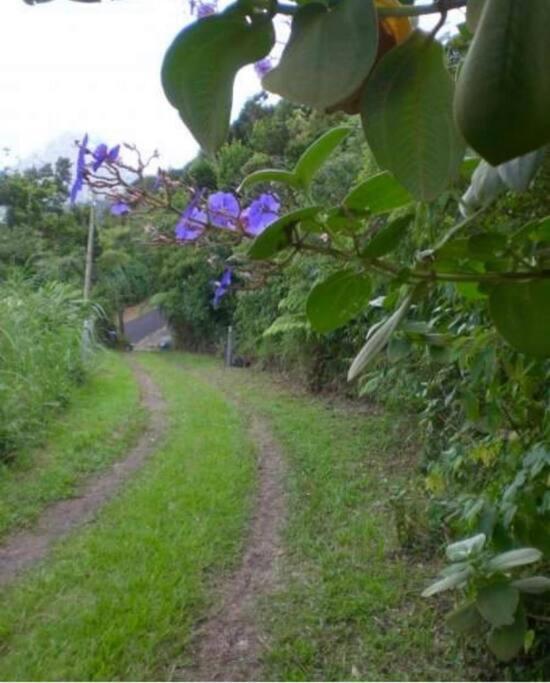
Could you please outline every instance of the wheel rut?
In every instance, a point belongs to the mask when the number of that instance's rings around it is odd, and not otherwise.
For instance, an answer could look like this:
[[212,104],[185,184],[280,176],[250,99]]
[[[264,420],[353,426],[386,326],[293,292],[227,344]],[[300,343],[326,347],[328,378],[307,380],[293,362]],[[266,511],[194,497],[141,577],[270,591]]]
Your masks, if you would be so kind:
[[[251,414],[249,425],[249,434],[257,450],[258,484],[251,518],[240,565],[215,591],[214,602],[215,606],[195,632],[192,646],[193,666],[176,669],[173,676],[175,681],[262,681],[262,656],[266,648],[266,639],[256,616],[258,601],[273,592],[278,585],[279,565],[283,554],[282,531],[286,520],[287,502],[284,484],[285,462],[281,448],[272,435],[268,422],[257,414]],[[200,372],[199,377],[216,387],[243,412],[251,413],[218,377]]]
[[146,459],[157,449],[166,429],[166,405],[159,389],[151,378],[134,359],[130,358],[129,362],[140,386],[141,402],[150,415],[149,424],[135,445],[124,459],[117,462],[106,471],[84,483],[74,497],[54,503],[46,508],[32,529],[19,531],[9,536],[0,547],[0,586],[8,584],[19,576],[22,572],[41,560],[46,556],[55,543],[75,529],[92,521],[101,507],[117,493],[128,478],[145,463]]

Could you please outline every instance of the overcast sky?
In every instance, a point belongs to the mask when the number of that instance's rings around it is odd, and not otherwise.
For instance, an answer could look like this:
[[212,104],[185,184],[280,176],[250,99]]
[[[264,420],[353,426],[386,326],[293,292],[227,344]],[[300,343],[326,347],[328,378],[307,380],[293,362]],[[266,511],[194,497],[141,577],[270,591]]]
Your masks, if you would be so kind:
[[[161,91],[160,68],[165,49],[180,29],[191,21],[187,0],[118,0],[89,4],[64,0],[56,0],[32,7],[19,0],[0,0],[0,148],[11,148],[8,160],[0,151],[0,168],[7,161],[12,165],[18,161],[45,152],[47,147],[64,148],[88,130],[94,143],[101,140],[111,144],[123,141],[137,144],[146,153],[158,148],[162,156],[161,163],[165,166],[180,166],[194,156],[198,147]],[[261,89],[252,67],[247,67],[239,76],[233,110],[238,111],[247,97]]]
[[[178,31],[191,20],[188,0],[115,0],[89,4],[67,0],[56,0],[30,7],[21,0],[0,0],[0,169],[6,164],[13,166],[24,160],[37,161],[72,152],[71,143],[89,131],[92,145],[102,140],[111,145],[121,142],[136,143],[146,155],[157,148],[161,154],[161,165],[179,167],[193,157],[198,149],[191,136],[163,95],[160,84],[160,69],[164,51]],[[249,96],[261,89],[252,67],[247,67],[238,75],[233,110],[235,115]],[[1,152],[4,147],[11,150],[9,157]],[[429,28],[429,19],[423,27]]]

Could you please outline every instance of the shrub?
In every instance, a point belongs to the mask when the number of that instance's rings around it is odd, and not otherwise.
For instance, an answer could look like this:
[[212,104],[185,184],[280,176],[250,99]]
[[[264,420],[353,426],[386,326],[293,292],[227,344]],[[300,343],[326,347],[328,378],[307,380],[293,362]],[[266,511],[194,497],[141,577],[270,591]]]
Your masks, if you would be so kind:
[[48,283],[36,289],[30,280],[14,276],[0,285],[0,458],[6,460],[12,458],[18,450],[40,440],[47,416],[67,402],[73,386],[83,379],[88,361],[83,352],[82,344],[85,318],[91,312],[72,289],[61,283]]

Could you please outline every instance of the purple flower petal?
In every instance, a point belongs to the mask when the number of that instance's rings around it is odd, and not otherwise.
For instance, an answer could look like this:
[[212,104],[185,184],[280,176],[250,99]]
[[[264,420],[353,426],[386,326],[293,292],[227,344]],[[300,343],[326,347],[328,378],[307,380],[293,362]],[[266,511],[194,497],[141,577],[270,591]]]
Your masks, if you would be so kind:
[[246,232],[251,235],[256,236],[265,230],[268,226],[279,218],[280,202],[276,195],[267,193],[263,193],[255,200],[250,205],[242,214],[241,218]]
[[214,308],[218,307],[222,298],[228,293],[231,284],[232,276],[232,271],[230,268],[226,268],[224,271],[220,280],[216,285],[216,286],[212,303]]
[[114,147],[108,152],[107,157],[107,161],[110,163],[114,163],[118,158],[120,150],[120,145],[117,145]]
[[111,206],[110,213],[115,216],[123,216],[129,214],[131,211],[130,207],[124,201],[120,201],[115,203]]
[[216,13],[217,7],[215,2],[199,2],[197,6],[197,16],[199,19],[207,17],[212,15]]
[[86,163],[85,159],[89,137],[87,132],[79,146],[79,150],[77,158],[75,178],[70,193],[70,200],[71,204],[74,204],[78,195],[83,188],[84,180],[84,174],[86,167]]
[[106,144],[100,143],[93,152],[93,156],[95,160],[92,166],[93,171],[96,172],[100,167],[106,159],[108,155],[108,148]]
[[175,229],[176,238],[183,241],[191,241],[197,239],[202,233],[208,223],[208,218],[205,212],[198,207],[198,203],[203,193],[201,191],[196,193],[186,208],[182,213],[179,221]]
[[262,59],[254,64],[254,68],[258,78],[262,79],[265,75],[273,69],[273,65],[271,59],[268,57]]
[[236,197],[232,193],[218,192],[213,194],[208,198],[207,209],[210,222],[213,226],[220,228],[226,228],[232,230],[236,229],[240,211],[240,206]]

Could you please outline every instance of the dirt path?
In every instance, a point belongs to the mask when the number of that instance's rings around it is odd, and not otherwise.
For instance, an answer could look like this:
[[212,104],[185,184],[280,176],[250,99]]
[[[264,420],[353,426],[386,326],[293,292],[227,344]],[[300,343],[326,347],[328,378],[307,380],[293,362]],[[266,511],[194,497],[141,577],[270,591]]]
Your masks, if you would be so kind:
[[116,494],[122,485],[132,473],[143,465],[147,457],[153,453],[156,449],[165,429],[165,403],[157,386],[133,358],[130,363],[140,385],[142,405],[151,413],[149,425],[135,446],[124,460],[119,461],[108,470],[85,483],[75,497],[55,503],[45,510],[32,530],[24,530],[9,536],[0,547],[0,586],[6,584],[12,580],[21,572],[44,557],[56,541],[74,529],[93,520],[99,508]]
[[[281,532],[286,518],[286,497],[283,483],[284,461],[281,449],[274,439],[266,421],[256,415],[251,415],[249,429],[250,435],[257,448],[258,485],[253,515],[245,544],[241,565],[218,589],[214,599],[216,607],[195,633],[195,667],[175,670],[173,681],[261,681],[261,658],[265,642],[254,614],[259,599],[273,591],[277,584],[277,565],[282,552]],[[225,386],[210,376],[204,377],[201,372],[201,377],[214,384],[234,402],[240,404],[235,396],[228,393]]]

